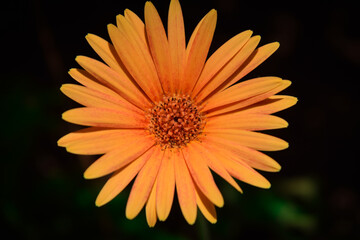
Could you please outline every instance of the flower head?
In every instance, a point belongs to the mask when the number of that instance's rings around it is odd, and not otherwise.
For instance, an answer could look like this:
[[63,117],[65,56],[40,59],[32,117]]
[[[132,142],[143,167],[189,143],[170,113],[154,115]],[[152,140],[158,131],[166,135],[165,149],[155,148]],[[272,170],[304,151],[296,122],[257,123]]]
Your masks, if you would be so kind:
[[260,36],[253,36],[250,30],[242,32],[230,39],[207,59],[216,24],[217,14],[213,9],[199,22],[186,45],[182,12],[178,0],[171,0],[168,17],[167,35],[156,9],[150,1],[145,4],[145,23],[129,9],[117,17],[117,26],[110,24],[108,28],[111,43],[93,34],[88,34],[85,38],[104,62],[79,55],[76,59],[83,69],[70,69],[69,74],[82,85],[65,84],[60,88],[64,94],[84,106],[67,111],[62,115],[65,121],[90,127],[66,135],[58,141],[58,145],[64,147],[71,153],[88,155],[103,154],[84,173],[84,178],[91,179],[112,174],[96,198],[96,205],[101,206],[112,200],[135,178],[126,207],[126,217],[133,220],[144,206],[149,226],[154,226],[157,220],[164,221],[169,216],[175,193],[186,221],[191,225],[196,221],[197,207],[212,224],[217,221],[215,207],[223,207],[224,200],[214,180],[210,169],[230,183],[233,187],[242,192],[234,178],[261,188],[270,188],[270,183],[254,169],[273,172],[280,170],[280,165],[271,158],[259,151],[275,151],[287,148],[288,144],[280,139],[257,131],[287,127],[287,121],[269,114],[288,108],[298,101],[294,97],[275,94],[290,86],[290,81],[275,77],[261,77],[234,84],[270,56],[280,46],[277,42],[258,47]]

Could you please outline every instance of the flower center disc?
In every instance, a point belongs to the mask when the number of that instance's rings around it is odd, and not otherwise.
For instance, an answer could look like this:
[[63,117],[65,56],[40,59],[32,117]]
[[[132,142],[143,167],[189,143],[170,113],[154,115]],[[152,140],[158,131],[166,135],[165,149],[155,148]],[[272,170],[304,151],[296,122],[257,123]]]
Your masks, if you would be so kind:
[[164,96],[162,101],[161,101],[150,110],[148,115],[149,121],[149,130],[156,138],[157,143],[164,149],[169,148],[179,148],[186,145],[188,143],[193,140],[198,140],[199,133],[201,134],[206,122],[204,116],[196,105],[189,96],[183,96],[176,95],[172,96]]

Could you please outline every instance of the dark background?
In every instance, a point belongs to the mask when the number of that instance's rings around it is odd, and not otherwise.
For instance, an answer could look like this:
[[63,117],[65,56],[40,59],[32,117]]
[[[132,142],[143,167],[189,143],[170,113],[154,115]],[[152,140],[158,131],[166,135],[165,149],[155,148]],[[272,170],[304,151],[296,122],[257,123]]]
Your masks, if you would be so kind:
[[[55,144],[58,138],[80,127],[61,121],[61,113],[77,105],[60,93],[59,89],[62,83],[74,82],[67,74],[68,69],[78,66],[74,60],[76,55],[85,55],[99,59],[88,45],[84,37],[88,33],[94,33],[109,40],[106,28],[107,23],[115,23],[115,17],[127,7],[143,18],[143,8],[145,1],[72,1],[16,0],[2,2],[1,7],[1,127],[1,146],[3,155],[1,161],[1,235],[9,239],[61,239],[77,237],[83,239],[241,239],[264,239],[360,239],[359,181],[357,177],[359,157],[357,152],[359,144],[359,79],[360,51],[358,9],[353,1],[239,1],[233,0],[181,1],[184,15],[187,39],[200,19],[212,8],[218,9],[218,23],[213,42],[211,52],[237,33],[249,29],[262,36],[261,45],[278,40],[281,44],[280,49],[269,59],[245,78],[273,75],[292,80],[293,85],[282,93],[299,97],[297,106],[276,115],[286,118],[290,124],[289,128],[268,132],[288,140],[291,147],[285,151],[268,153],[284,167],[279,173],[263,173],[272,183],[271,190],[263,190],[241,183],[245,194],[239,194],[222,180],[216,179],[225,199],[225,206],[218,210],[218,223],[212,226],[200,216],[194,226],[189,226],[183,218],[176,201],[167,221],[158,223],[152,230],[147,227],[144,211],[133,221],[126,220],[124,212],[129,188],[104,207],[96,208],[94,202],[106,178],[88,181],[83,179],[82,173],[94,158],[69,154]],[[153,0],[163,20],[167,19],[168,1]]]

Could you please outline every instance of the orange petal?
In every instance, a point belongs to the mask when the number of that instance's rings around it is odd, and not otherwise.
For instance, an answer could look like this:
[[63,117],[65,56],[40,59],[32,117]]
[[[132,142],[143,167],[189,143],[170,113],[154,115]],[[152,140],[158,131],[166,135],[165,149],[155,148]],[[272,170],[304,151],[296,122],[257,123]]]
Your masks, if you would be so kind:
[[118,28],[111,24],[108,25],[108,31],[111,39],[118,54],[129,73],[131,74],[136,82],[151,100],[155,102],[161,99],[163,93],[161,85],[157,75],[156,69],[152,59],[148,48],[132,26],[123,16],[119,15],[117,16]]
[[72,109],[67,111],[62,114],[62,118],[66,121],[77,124],[81,125],[90,126],[104,127],[119,128],[145,128],[146,126],[145,117],[125,109],[123,110],[113,110],[101,108],[83,107]]
[[235,103],[267,92],[281,85],[282,83],[282,79],[277,77],[260,77],[262,78],[257,78],[245,81],[238,84],[234,85],[227,89],[214,95],[209,99],[204,107],[203,111],[207,111],[211,109],[220,107]]
[[228,83],[221,88],[221,89],[225,89],[235,83],[246,75],[258,66],[274,53],[279,47],[279,43],[278,42],[274,42],[262,46],[255,50],[248,59],[237,71],[227,82]]
[[69,70],[69,75],[73,78],[78,82],[90,89],[100,92],[106,95],[109,95],[115,98],[119,97],[119,94],[118,94],[109,88],[108,88],[101,84],[92,76],[89,73],[82,69],[77,69],[73,68]]
[[148,100],[140,90],[124,75],[122,76],[118,73],[112,69],[101,62],[84,56],[77,56],[76,60],[81,66],[98,80],[106,86],[110,88],[116,92],[125,99],[137,106],[143,109],[151,106]]
[[201,148],[199,147],[199,143],[193,141],[185,148],[182,151],[184,155],[184,158],[194,181],[199,188],[205,195],[210,200],[218,207],[222,207],[224,203],[223,197],[218,189],[210,171],[202,155]]
[[235,113],[207,118],[206,129],[239,129],[256,131],[283,128],[287,127],[288,123],[282,118],[270,115],[246,113],[240,112]]
[[[129,39],[131,39],[136,46],[138,46],[140,51],[149,54],[149,47],[146,39],[146,35],[142,34],[146,34],[145,27],[144,23],[143,23],[140,18],[141,23],[137,21],[135,25],[131,20],[120,14],[119,13],[116,17],[117,26],[120,32],[122,32]],[[141,29],[142,25],[145,28]],[[144,42],[144,38],[145,36],[145,40]],[[110,26],[109,24],[108,27]]]
[[114,173],[106,183],[100,192],[95,202],[96,206],[100,206],[104,205],[110,201],[118,195],[131,181],[136,175],[143,166],[147,160],[151,157],[154,148],[151,149],[137,159],[131,163],[124,167]]
[[156,223],[157,219],[156,206],[156,191],[157,181],[155,181],[154,186],[153,186],[148,200],[146,204],[146,210],[145,208],[146,213],[146,217],[149,227],[154,227]]
[[130,10],[129,9],[125,9],[124,14],[124,16],[133,27],[140,37],[145,44],[147,44],[146,36],[145,31],[145,26],[141,19],[133,12]]
[[192,180],[184,159],[182,153],[179,151],[174,151],[174,161],[175,171],[176,187],[179,204],[184,217],[189,224],[194,224],[197,214],[196,201],[194,184]]
[[174,164],[175,156],[171,150],[165,150],[164,156],[161,164],[157,178],[156,206],[157,214],[160,221],[165,221],[169,214],[172,206],[174,196],[175,184],[175,175]]
[[123,129],[110,129],[94,128],[95,127],[85,129],[75,132],[69,134],[65,136],[58,141],[58,145],[65,146],[67,151],[76,154],[90,155],[99,154],[103,154],[110,151],[117,149],[120,145],[124,145],[130,142],[138,141],[142,138],[146,138],[148,134],[145,130]]
[[114,131],[120,131],[117,129],[102,128],[92,127],[88,127],[90,128],[85,128],[68,134],[59,139],[57,143],[59,145],[57,146],[65,147],[73,143],[88,137],[90,138],[99,136],[108,135],[106,134],[111,133]]
[[241,145],[263,151],[275,151],[282,150],[288,148],[288,143],[281,139],[273,136],[257,132],[253,132],[244,130],[234,129],[207,129],[205,126],[204,132],[207,136],[205,137],[212,137],[217,138],[234,141]]
[[196,192],[195,190],[196,196],[196,201],[198,206],[200,210],[204,216],[210,223],[214,224],[217,222],[217,218],[216,211],[214,204],[210,201],[209,200],[196,186]]
[[229,174],[222,164],[213,156],[212,151],[214,151],[210,148],[206,148],[206,145],[204,144],[199,144],[199,149],[200,147],[203,158],[206,160],[208,166],[215,172],[225,180],[229,183],[236,189],[240,192],[242,192],[241,188],[239,186],[236,182]]
[[122,79],[126,79],[126,82],[132,82],[133,84],[139,88],[137,84],[128,73],[125,67],[121,61],[118,55],[114,46],[105,40],[97,36],[92,34],[88,34],[86,37],[87,40],[91,46],[104,61],[105,63],[119,74]]
[[241,112],[245,114],[251,113],[258,114],[271,114],[288,108],[296,104],[298,100],[296,97],[280,95],[274,95],[262,101],[252,105],[247,108],[245,108],[241,109]]
[[280,85],[266,92],[249,98],[241,101],[236,102],[216,108],[206,111],[208,112],[206,116],[209,117],[218,115],[226,113],[228,114],[229,113],[241,111],[244,108],[250,106],[266,99],[285,89],[292,84],[291,83],[291,82],[287,80],[282,80]]
[[170,87],[171,92],[178,93],[179,85],[180,80],[183,73],[185,56],[185,34],[183,16],[180,4],[178,0],[171,0],[169,9],[168,20],[168,36],[169,48],[172,64],[172,78],[171,76],[172,81],[169,81]]
[[154,183],[158,173],[162,160],[164,153],[160,148],[155,146],[151,157],[147,160],[145,164],[137,176],[135,181],[132,187],[127,203],[126,210],[126,216],[128,219],[132,219],[136,217],[139,213],[148,199],[151,191],[156,185]]
[[171,60],[169,52],[169,47],[167,38],[163,24],[157,11],[153,4],[148,0],[145,5],[145,22],[147,37],[151,53],[157,72],[159,78],[163,87],[165,93],[170,94],[170,79],[172,71],[171,68]]
[[254,50],[258,44],[260,40],[260,36],[255,36],[250,38],[239,52],[217,73],[204,87],[196,96],[197,101],[200,102],[208,98],[215,93],[219,91],[220,87],[227,82],[229,77],[233,75],[235,71],[239,69],[239,68],[248,58]]
[[151,138],[141,138],[132,144],[127,144],[118,146],[118,148],[112,151],[107,153],[98,159],[91,165],[87,169],[84,174],[84,178],[88,179],[92,179],[101,177],[113,172],[119,169],[128,164],[139,157],[151,148],[154,144]]
[[224,67],[245,44],[249,39],[252,34],[252,31],[248,30],[238,34],[229,40],[224,44],[217,50],[211,56],[206,62],[203,71],[202,71],[197,83],[192,92],[192,97],[196,96],[201,89]]
[[86,34],[86,39],[90,45],[94,50],[102,59],[107,65],[119,73],[124,73],[124,71],[121,67],[119,63],[120,61],[119,57],[118,57],[115,49],[112,44],[111,44],[105,40],[93,34]]
[[186,61],[184,73],[182,80],[184,85],[182,89],[184,94],[188,94],[193,88],[204,66],[212,40],[216,25],[217,18],[217,14],[216,10],[211,10],[200,22],[195,29],[189,41],[188,45],[186,49],[186,55],[185,57]]
[[265,171],[272,172],[276,172],[280,170],[281,166],[273,159],[265,154],[253,149],[243,146],[239,145],[238,142],[210,136],[206,136],[203,140],[204,145],[206,145],[210,150],[218,147],[220,151],[225,149],[232,154],[235,154],[237,161],[241,161],[254,168]]
[[103,108],[118,110],[122,111],[124,108],[135,112],[139,114],[143,114],[144,112],[127,101],[118,95],[116,97],[108,94],[85,87],[79,85],[71,84],[63,84],[60,90],[67,96],[77,102],[83,105],[88,107]]
[[270,183],[261,175],[244,162],[239,159],[237,155],[232,153],[233,152],[228,151],[220,145],[210,144],[212,150],[213,148],[213,154],[224,166],[231,175],[240,180],[247,183],[257,187],[264,188],[270,188]]

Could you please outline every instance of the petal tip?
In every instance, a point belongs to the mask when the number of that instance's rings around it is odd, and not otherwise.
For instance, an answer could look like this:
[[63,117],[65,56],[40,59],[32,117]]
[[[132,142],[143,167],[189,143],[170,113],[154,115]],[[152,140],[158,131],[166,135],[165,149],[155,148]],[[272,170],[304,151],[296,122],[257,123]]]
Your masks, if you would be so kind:
[[90,38],[95,34],[88,33],[87,35],[86,33],[85,39],[89,40],[89,38]]
[[235,186],[237,187],[233,186],[238,192],[243,193],[243,191],[240,187],[239,185]]
[[109,32],[111,32],[117,29],[117,28],[113,23],[112,25],[111,23],[107,25],[107,28]]
[[78,71],[77,68],[71,68],[68,70],[68,74],[71,76],[73,76],[74,72]]
[[75,60],[78,64],[82,65],[80,64],[88,57],[81,55],[79,55],[75,57]]
[[84,173],[83,175],[84,179],[91,180],[89,179],[94,179],[99,177],[101,177],[96,175],[96,173],[95,175],[92,169],[90,169],[90,166]]
[[124,16],[128,15],[129,14],[133,12],[129,9],[127,7],[124,11]]
[[61,118],[66,121],[67,121],[67,119],[68,111],[71,111],[69,110],[65,112],[63,114],[62,112]]
[[288,148],[289,148],[289,143],[286,141],[284,140],[283,139],[279,145],[279,150],[284,150]]
[[257,42],[258,44],[260,42],[261,38],[261,36],[260,35],[256,35],[252,37],[253,41]]
[[62,84],[60,88],[60,91],[65,94],[66,90],[68,89],[71,84]]
[[125,213],[126,218],[130,220],[134,219],[137,215],[138,214],[134,214],[134,213],[129,211],[128,208],[126,208]]
[[215,9],[213,9],[209,11],[208,16],[210,17],[214,17],[216,20],[217,16],[217,10]]
[[214,202],[213,202],[217,207],[222,208],[224,205],[224,200],[222,196],[220,197],[222,198],[218,198],[216,203]]
[[190,220],[186,219],[186,220],[189,225],[194,225],[196,221],[196,218]]
[[146,8],[153,7],[154,7],[153,3],[150,1],[146,1],[145,4],[145,10],[146,12]]
[[102,200],[102,201],[98,199],[100,198],[97,198],[95,202],[95,206],[98,207],[100,207],[106,204],[106,202]]
[[216,224],[217,223],[217,219],[216,218],[211,221],[209,222],[212,224]]
[[293,106],[294,105],[298,102],[298,98],[297,97],[293,97],[294,102]]
[[98,38],[99,38],[97,35],[90,33],[88,33],[85,37],[85,38],[89,44],[92,44],[90,43],[94,41]]
[[243,33],[250,37],[253,33],[253,31],[249,29],[250,30],[245,30]]
[[276,41],[276,42],[271,43],[273,44],[275,49],[278,49],[280,47],[280,43]]
[[290,125],[289,124],[288,122],[284,120],[282,127],[286,128]]
[[89,177],[89,174],[87,170],[86,170],[83,175],[83,178],[86,179],[91,179],[91,177]]
[[64,137],[62,137],[57,141],[57,145],[60,147],[65,147],[64,140],[63,142]]

